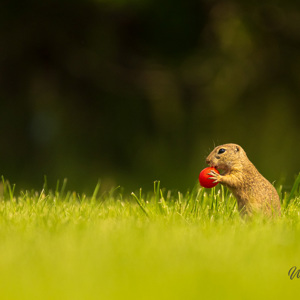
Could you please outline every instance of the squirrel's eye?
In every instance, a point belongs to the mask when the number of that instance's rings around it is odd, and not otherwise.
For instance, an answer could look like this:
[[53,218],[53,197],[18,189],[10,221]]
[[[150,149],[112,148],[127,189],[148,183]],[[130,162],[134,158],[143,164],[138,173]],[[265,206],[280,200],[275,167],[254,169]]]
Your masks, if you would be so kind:
[[218,152],[218,154],[221,154],[225,152],[226,150],[223,148],[221,148]]

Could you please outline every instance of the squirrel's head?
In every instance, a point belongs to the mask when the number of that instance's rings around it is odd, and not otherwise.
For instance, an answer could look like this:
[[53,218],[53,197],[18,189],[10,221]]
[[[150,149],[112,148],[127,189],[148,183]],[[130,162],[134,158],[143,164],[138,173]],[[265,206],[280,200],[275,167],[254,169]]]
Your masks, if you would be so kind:
[[236,144],[226,144],[218,146],[209,154],[209,155],[206,160],[206,163],[210,165],[212,167],[228,172],[234,169],[241,169],[243,165],[243,163],[247,157],[245,152],[242,147]]

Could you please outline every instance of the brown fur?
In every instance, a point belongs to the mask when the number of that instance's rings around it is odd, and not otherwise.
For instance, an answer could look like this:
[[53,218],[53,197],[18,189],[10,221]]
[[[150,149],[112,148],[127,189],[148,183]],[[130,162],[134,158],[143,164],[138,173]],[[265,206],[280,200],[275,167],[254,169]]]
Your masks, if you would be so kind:
[[[239,211],[243,214],[251,215],[254,212],[261,212],[268,215],[276,214],[280,214],[280,202],[279,197],[273,185],[259,173],[255,166],[251,163],[242,147],[236,144],[225,144],[216,147],[209,155],[205,161],[211,166],[224,171],[224,174],[220,175],[213,171],[210,173],[211,177],[215,182],[219,182],[230,189],[237,200]],[[226,152],[218,154],[218,151],[223,148]]]

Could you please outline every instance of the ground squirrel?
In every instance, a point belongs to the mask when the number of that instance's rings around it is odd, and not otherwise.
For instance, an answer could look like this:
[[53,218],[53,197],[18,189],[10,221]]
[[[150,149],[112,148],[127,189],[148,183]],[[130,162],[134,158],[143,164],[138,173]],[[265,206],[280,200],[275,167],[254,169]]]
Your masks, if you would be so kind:
[[215,171],[211,171],[209,174],[214,182],[219,182],[230,189],[237,200],[239,212],[243,215],[250,215],[254,212],[262,212],[269,215],[276,214],[280,214],[280,202],[278,194],[272,184],[260,174],[253,164],[251,163],[242,147],[236,144],[225,144],[216,147],[209,155],[205,161],[211,166],[224,171],[221,175],[216,173]]

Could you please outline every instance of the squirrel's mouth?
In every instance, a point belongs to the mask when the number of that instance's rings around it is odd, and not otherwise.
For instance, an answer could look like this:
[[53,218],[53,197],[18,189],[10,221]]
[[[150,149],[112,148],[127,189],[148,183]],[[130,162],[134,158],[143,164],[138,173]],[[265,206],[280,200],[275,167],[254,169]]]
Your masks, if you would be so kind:
[[212,163],[208,163],[209,167],[216,168],[214,169],[219,169],[218,165]]
[[217,169],[223,169],[221,168],[216,164],[209,164],[210,167]]
[[220,174],[223,175],[227,173],[228,173],[229,170],[228,169],[223,167],[216,164],[209,164],[211,168],[212,167],[218,170],[219,172],[220,170]]
[[220,171],[222,171],[221,174],[225,174],[223,173],[228,171],[226,167],[222,166],[222,163],[220,166],[217,161],[208,160],[206,161],[209,166],[214,168]]

